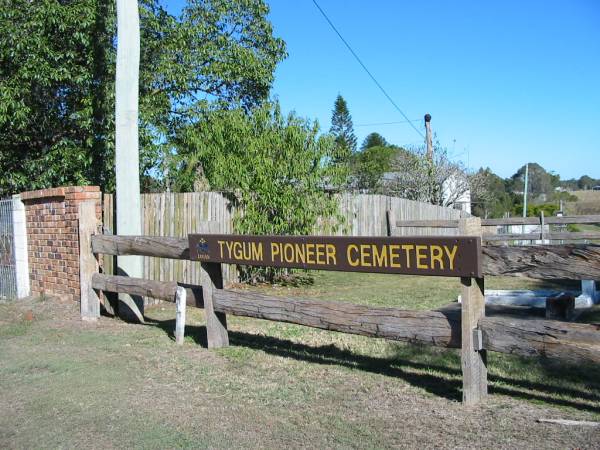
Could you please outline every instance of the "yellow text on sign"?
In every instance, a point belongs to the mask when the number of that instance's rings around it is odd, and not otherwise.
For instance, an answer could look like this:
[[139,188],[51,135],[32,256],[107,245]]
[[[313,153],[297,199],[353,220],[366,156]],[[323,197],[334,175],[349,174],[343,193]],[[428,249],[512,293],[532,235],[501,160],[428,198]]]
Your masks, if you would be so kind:
[[357,268],[378,268],[430,270],[454,270],[459,245],[424,244],[410,243],[388,244],[375,244],[371,243],[361,244],[349,244],[344,248],[340,248],[331,243],[289,242],[270,242],[266,243],[250,241],[218,240],[220,258],[242,262],[255,262],[267,264],[289,264],[297,266],[305,265],[334,267],[339,265]]
[[271,262],[319,265],[337,265],[336,248],[333,244],[319,243],[285,243],[273,242],[270,244],[271,250]]
[[371,244],[350,244],[347,248],[346,255],[349,265],[353,267],[370,267],[411,268],[426,270],[445,269],[454,270],[456,254],[458,249],[457,245],[449,246],[445,245],[385,244],[381,245]]
[[258,242],[223,241],[222,241],[222,240],[217,241],[219,245],[221,258],[225,258],[225,250],[227,253],[227,258],[243,261],[263,261],[263,247],[262,243]]

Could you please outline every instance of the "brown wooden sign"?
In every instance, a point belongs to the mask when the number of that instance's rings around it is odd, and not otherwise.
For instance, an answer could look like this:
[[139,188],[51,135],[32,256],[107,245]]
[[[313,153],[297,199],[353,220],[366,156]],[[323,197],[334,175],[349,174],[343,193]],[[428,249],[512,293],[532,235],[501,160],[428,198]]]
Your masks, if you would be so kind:
[[438,276],[469,277],[481,277],[481,239],[477,237],[460,236],[454,237],[341,237],[311,236],[264,236],[209,234],[190,234],[189,239],[190,259],[210,263],[228,263],[245,265],[279,267],[355,272],[370,272]]

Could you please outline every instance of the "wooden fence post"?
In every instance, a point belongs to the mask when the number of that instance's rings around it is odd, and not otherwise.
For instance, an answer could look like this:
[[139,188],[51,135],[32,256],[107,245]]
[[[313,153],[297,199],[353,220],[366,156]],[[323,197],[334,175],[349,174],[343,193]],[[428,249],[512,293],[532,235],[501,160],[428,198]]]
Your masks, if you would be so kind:
[[391,237],[395,235],[395,230],[396,224],[395,215],[393,211],[387,208],[386,213],[386,227],[387,237]]
[[95,321],[100,315],[100,301],[98,295],[92,287],[92,278],[94,274],[99,272],[99,266],[98,261],[92,251],[91,238],[97,232],[98,220],[96,214],[96,201],[85,201],[80,203],[78,207],[79,227],[79,254],[80,290],[80,312],[82,320]]
[[545,240],[545,234],[546,234],[544,229],[545,227],[545,221],[544,210],[540,211],[540,235],[541,243],[542,245],[546,244]]
[[[214,307],[214,292],[218,289],[223,289],[223,281],[221,264],[217,263],[201,263],[201,283],[203,295],[204,309],[206,317],[207,343],[207,348],[219,348],[229,346],[226,317],[225,313],[215,312]],[[200,233],[218,233],[218,223],[214,221],[210,221],[201,224]]]
[[[473,405],[483,400],[487,395],[487,357],[486,352],[482,347],[481,331],[477,328],[479,320],[485,316],[484,278],[461,277],[462,291],[461,320],[461,335],[462,339],[461,350],[461,355],[463,382],[463,405]],[[481,219],[476,217],[460,218],[459,225],[459,235],[482,236]]]
[[186,318],[186,306],[187,298],[186,291],[184,287],[178,286],[176,290],[176,318],[175,337],[177,345],[182,345],[184,341],[185,326]]

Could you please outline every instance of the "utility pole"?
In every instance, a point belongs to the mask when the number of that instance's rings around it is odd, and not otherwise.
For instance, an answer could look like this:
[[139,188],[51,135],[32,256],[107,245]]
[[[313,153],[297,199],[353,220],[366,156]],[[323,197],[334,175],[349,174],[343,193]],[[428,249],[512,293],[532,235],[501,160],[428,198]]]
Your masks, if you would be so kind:
[[[137,0],[116,0],[117,18],[117,50],[115,91],[115,148],[116,170],[116,227],[118,235],[141,235],[141,209],[139,175],[138,118],[140,40],[139,15]],[[119,293],[119,314],[123,319],[143,321],[143,299]],[[142,278],[142,258],[138,256],[118,256],[117,261],[117,274]]]
[[525,169],[524,190],[524,200],[523,213],[523,217],[527,217],[527,205],[528,185],[528,164],[527,162]]
[[425,122],[426,136],[425,138],[426,142],[426,155],[428,159],[433,160],[433,148],[432,141],[431,124],[430,126],[431,119],[431,115],[427,113],[424,117]]
[[[528,181],[528,162],[525,167],[524,191],[523,195],[524,200],[523,209],[523,215],[522,213],[523,218],[527,217],[527,203]],[[524,223],[522,226],[522,234],[525,234],[526,230],[526,226]],[[521,241],[523,245],[527,241]]]

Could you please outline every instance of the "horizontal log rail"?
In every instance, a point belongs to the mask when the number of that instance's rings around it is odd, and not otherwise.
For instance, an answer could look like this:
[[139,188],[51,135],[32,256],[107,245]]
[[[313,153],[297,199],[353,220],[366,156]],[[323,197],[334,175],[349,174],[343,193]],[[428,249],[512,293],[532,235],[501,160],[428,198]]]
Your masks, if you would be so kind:
[[395,223],[395,227],[413,227],[418,228],[422,227],[439,228],[458,228],[459,220],[400,220]]
[[361,305],[343,302],[270,296],[257,293],[222,290],[217,293],[215,299],[215,309],[228,314],[303,325],[315,328],[386,339],[446,347],[459,348],[461,339],[460,313],[450,320],[440,311],[416,311]]
[[[218,289],[213,293],[215,312],[302,325],[315,328],[384,339],[452,348],[461,348],[461,320],[459,308],[446,309],[437,311],[415,311],[386,307],[377,307],[332,301],[270,296],[258,293]],[[538,356],[553,357],[574,363],[585,362],[600,363],[600,325],[593,325],[533,319],[494,316],[481,318],[478,325],[482,332],[484,348],[491,351],[528,356]],[[138,295],[146,295],[174,302],[177,285],[173,282],[154,281],[134,278],[96,274],[91,283],[94,289]],[[201,299],[188,299],[188,305],[202,307]],[[192,292],[201,293],[201,288],[187,286]]]
[[92,288],[98,290],[114,293],[121,293],[153,298],[168,301],[174,303],[178,287],[183,287],[186,291],[186,304],[193,307],[204,308],[201,286],[187,284],[168,281],[161,281],[142,279],[123,276],[115,276],[96,273],[92,278]]
[[483,345],[487,350],[524,356],[541,356],[551,358],[556,358],[573,363],[584,362],[600,363],[600,324],[589,324],[565,322],[550,320],[524,319],[498,316],[481,318],[479,325],[483,335]]
[[[582,215],[580,216],[544,217],[543,222],[547,225],[572,224],[589,224],[600,223],[600,215]],[[445,228],[458,228],[459,220],[400,220],[396,222],[396,227],[422,227]],[[481,226],[487,226],[516,225],[541,225],[541,217],[511,217],[513,218],[481,219]]]
[[[482,246],[484,276],[519,276],[537,279],[556,279],[587,280],[600,279],[600,245],[592,244],[569,244],[558,246],[526,246],[522,247]],[[136,255],[178,259],[189,259],[189,251],[187,238],[135,236],[94,235],[92,239],[92,252],[113,255]]]
[[482,240],[490,242],[495,241],[529,240],[600,240],[600,232],[559,232],[549,233],[536,232],[532,233],[522,233],[500,234],[483,234]]
[[533,232],[531,233],[520,233],[498,234],[483,234],[481,239],[485,242],[510,241],[515,240],[539,240],[547,238],[547,234],[542,237],[542,232]]
[[114,255],[133,255],[146,256],[175,259],[189,260],[189,247],[187,238],[157,237],[159,236],[128,236],[106,235],[94,235],[92,238],[92,252],[96,253]]
[[518,276],[536,279],[542,279],[591,280],[600,279],[600,245],[594,244],[568,244],[564,245],[541,245],[516,247],[506,246],[482,246],[483,262],[483,272],[485,276]]
[[138,296],[154,298],[174,302],[177,289],[177,283],[173,281],[169,282],[142,279],[124,276],[117,276],[95,273],[92,277],[92,288],[98,290],[115,293],[120,293]]

